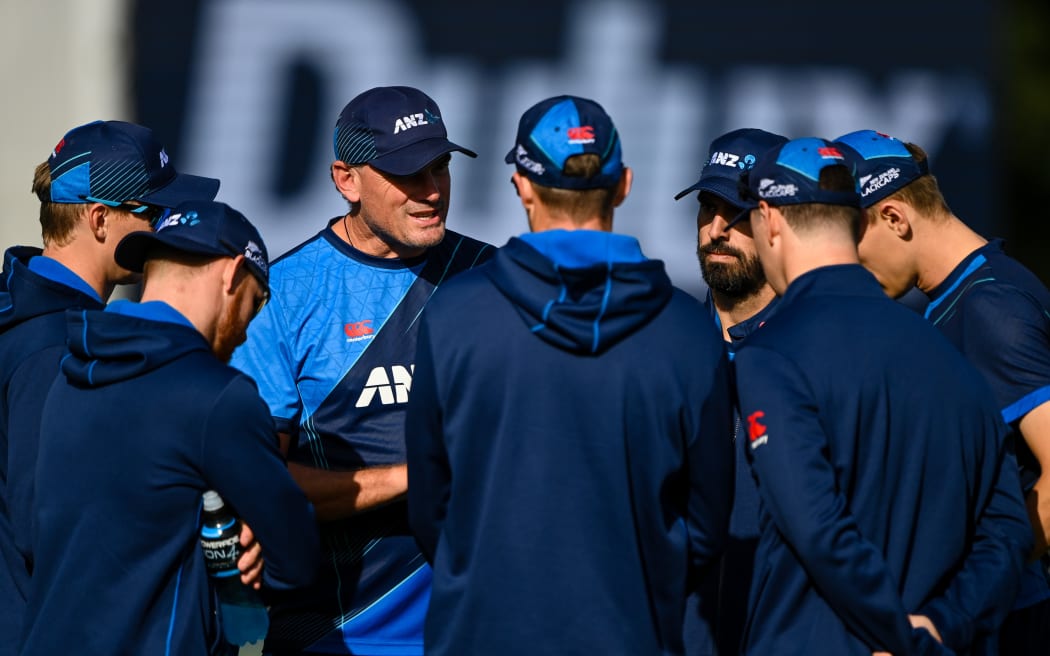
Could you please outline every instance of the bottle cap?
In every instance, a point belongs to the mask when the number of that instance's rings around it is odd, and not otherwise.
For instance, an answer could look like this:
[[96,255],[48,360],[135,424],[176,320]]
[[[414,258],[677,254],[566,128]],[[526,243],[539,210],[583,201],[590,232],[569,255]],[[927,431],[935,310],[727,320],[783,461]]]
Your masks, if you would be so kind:
[[220,495],[215,490],[209,490],[204,492],[203,497],[203,509],[207,512],[212,512],[220,509],[224,507],[224,503]]

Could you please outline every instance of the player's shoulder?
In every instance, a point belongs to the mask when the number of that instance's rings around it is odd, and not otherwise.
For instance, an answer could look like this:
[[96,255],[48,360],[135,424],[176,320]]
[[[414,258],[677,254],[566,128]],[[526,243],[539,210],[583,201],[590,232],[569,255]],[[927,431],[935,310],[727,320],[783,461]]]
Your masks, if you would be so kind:
[[270,264],[270,275],[272,280],[274,276],[281,276],[301,268],[315,265],[319,257],[326,257],[331,250],[328,246],[325,233],[330,229],[326,228],[273,259]]
[[482,241],[447,229],[445,236],[441,243],[431,249],[428,253],[428,259],[438,261],[447,267],[449,273],[457,273],[471,269],[490,260],[494,255],[497,249],[492,245]]
[[200,351],[191,355],[193,359],[187,361],[183,371],[192,376],[193,385],[179,385],[196,389],[202,403],[204,399],[211,400],[216,406],[234,412],[239,408],[260,409],[265,410],[266,406],[259,393],[255,381],[248,375],[239,369],[216,358],[208,352]]

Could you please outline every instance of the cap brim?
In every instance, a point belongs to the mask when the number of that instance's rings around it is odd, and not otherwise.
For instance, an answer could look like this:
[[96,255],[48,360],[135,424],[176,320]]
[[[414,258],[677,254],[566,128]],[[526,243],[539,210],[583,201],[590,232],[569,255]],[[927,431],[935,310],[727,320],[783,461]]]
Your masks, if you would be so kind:
[[750,209],[754,204],[740,198],[738,187],[738,181],[719,176],[710,176],[706,178],[703,177],[692,186],[680,192],[674,198],[678,200],[694,191],[711,193],[731,205],[738,208]]
[[473,158],[477,157],[476,153],[443,138],[437,137],[413,143],[365,162],[378,170],[394,175],[403,176],[415,174],[425,168],[432,162],[443,155],[454,151],[459,152]]
[[176,235],[163,232],[137,231],[129,234],[120,241],[114,252],[114,258],[120,266],[133,272],[141,273],[145,263],[149,258],[150,251],[161,245],[187,254],[208,255],[219,257],[232,257],[228,252],[193,241],[183,239]]
[[726,225],[724,230],[727,230],[742,221],[750,218],[750,213],[757,208],[757,204],[752,206],[745,207],[731,220]]
[[698,182],[693,185],[681,191],[673,197],[677,201],[694,191],[698,191],[701,189],[700,182]]
[[210,201],[216,197],[220,184],[218,179],[192,175],[176,173],[172,181],[160,189],[133,199],[142,202],[168,208],[173,208],[183,202],[188,201]]

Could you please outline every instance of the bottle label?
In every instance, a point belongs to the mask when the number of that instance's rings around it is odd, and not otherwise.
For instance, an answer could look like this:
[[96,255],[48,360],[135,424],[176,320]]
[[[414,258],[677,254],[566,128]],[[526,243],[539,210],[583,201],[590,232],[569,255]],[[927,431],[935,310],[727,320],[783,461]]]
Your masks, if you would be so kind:
[[239,574],[237,563],[242,552],[240,541],[239,530],[235,529],[236,520],[221,527],[203,527],[201,531],[201,544],[207,571],[212,577],[227,577]]

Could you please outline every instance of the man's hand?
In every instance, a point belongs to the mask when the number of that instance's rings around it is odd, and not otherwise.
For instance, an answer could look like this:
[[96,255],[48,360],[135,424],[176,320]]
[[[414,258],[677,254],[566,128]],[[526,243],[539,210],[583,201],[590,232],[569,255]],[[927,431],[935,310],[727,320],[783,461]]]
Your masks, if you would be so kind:
[[241,573],[240,579],[243,584],[249,585],[257,591],[261,588],[262,573],[264,564],[264,559],[262,555],[261,545],[255,539],[252,530],[246,523],[242,522],[241,526],[240,543],[244,551],[236,564]]
[[943,642],[940,634],[932,622],[927,616],[921,615],[909,615],[908,618],[913,628],[922,628],[929,632],[937,641],[939,644]]

